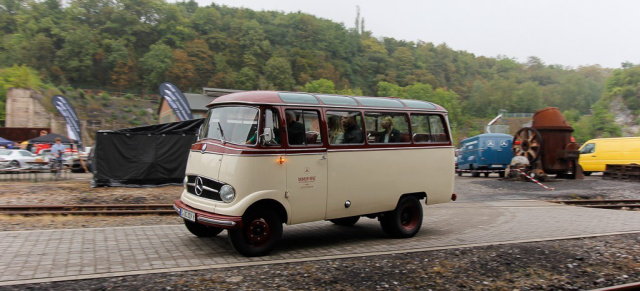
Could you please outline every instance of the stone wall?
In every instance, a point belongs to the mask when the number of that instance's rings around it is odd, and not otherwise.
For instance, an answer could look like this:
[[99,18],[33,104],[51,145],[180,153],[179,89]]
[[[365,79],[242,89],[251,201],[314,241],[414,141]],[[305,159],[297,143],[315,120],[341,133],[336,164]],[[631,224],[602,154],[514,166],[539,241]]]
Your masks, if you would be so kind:
[[11,88],[7,91],[6,116],[5,127],[51,127],[53,131],[56,126],[52,124],[53,114],[49,113],[40,102],[43,98],[37,91],[29,89]]

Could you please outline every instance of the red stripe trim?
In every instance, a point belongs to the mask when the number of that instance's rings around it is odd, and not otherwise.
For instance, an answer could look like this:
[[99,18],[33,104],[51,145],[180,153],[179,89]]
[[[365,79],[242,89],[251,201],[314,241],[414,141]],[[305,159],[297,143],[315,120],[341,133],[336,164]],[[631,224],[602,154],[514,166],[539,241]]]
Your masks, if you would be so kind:
[[267,155],[304,154],[323,153],[328,151],[339,151],[343,150],[347,151],[358,150],[381,150],[390,149],[394,150],[411,149],[423,149],[447,147],[453,146],[449,143],[430,143],[410,144],[404,143],[382,144],[346,145],[330,145],[326,147],[322,146],[291,146],[269,147],[258,146],[252,147],[241,146],[227,143],[223,145],[215,140],[198,141],[190,147],[192,151],[202,151],[203,146],[207,144],[204,153],[217,154],[255,155]]

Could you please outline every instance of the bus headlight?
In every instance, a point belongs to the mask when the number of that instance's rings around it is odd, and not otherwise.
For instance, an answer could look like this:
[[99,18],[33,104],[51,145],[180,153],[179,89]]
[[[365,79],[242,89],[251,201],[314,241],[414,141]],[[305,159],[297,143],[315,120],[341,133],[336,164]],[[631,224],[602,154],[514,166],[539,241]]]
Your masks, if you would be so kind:
[[233,187],[229,185],[223,185],[220,190],[220,196],[223,201],[227,203],[229,203],[233,201],[235,197],[235,191]]
[[186,191],[187,187],[188,180],[187,176],[185,176],[183,182],[183,186]]

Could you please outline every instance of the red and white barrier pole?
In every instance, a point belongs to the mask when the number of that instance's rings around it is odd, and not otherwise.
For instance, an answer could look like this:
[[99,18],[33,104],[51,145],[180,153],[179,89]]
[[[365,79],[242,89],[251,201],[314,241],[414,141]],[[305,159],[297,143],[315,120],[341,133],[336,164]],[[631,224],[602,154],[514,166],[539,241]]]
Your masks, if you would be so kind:
[[532,181],[550,191],[555,190],[555,188],[551,188],[541,183],[532,177],[531,177],[517,168],[514,168],[522,175],[523,175]]

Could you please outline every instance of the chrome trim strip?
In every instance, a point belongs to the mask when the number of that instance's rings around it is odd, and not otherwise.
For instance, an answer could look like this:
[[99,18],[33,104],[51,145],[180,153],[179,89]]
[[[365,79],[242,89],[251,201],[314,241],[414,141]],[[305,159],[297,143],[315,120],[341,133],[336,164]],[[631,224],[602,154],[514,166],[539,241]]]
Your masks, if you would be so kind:
[[206,190],[217,193],[219,193],[219,191],[209,187],[203,185],[203,189]]
[[185,176],[199,176],[203,178],[204,178],[217,182],[221,184],[228,184],[223,182],[222,182],[219,180],[211,178],[207,176],[197,174],[193,173],[185,173]]
[[207,218],[198,216],[197,219],[197,220],[214,224],[222,225],[227,226],[235,226],[236,224],[235,222],[231,221],[224,221]]
[[453,146],[433,146],[431,147],[415,147],[395,148],[380,148],[360,149],[329,149],[328,152],[359,151],[374,151],[395,150],[426,150],[430,149],[451,148],[456,148]]

